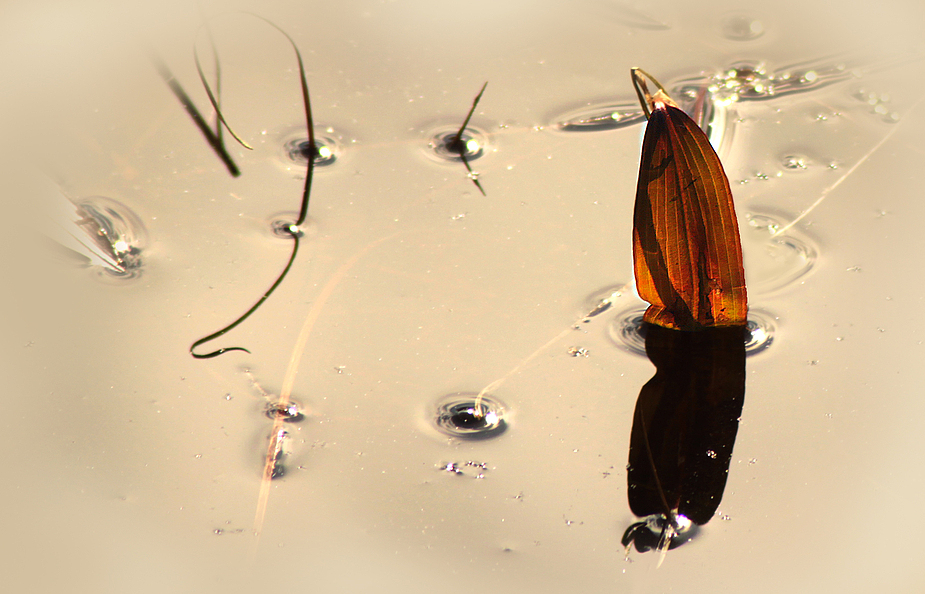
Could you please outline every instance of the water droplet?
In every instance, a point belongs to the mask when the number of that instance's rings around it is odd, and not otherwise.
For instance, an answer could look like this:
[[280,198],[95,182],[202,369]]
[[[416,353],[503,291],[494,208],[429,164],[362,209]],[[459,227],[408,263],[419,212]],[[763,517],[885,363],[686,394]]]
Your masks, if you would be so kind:
[[77,211],[83,218],[81,225],[85,227],[97,245],[109,255],[121,268],[99,267],[106,277],[121,279],[137,278],[141,273],[142,260],[141,256],[147,242],[146,231],[139,217],[126,206],[112,199],[99,196],[94,196],[76,202]]
[[281,402],[271,402],[266,404],[265,411],[266,416],[271,419],[280,419],[285,422],[294,423],[304,420],[304,416],[300,404],[294,401],[289,401],[285,403]]
[[808,167],[809,161],[806,156],[799,154],[789,154],[781,157],[781,164],[785,169],[793,171],[799,171],[804,170]]
[[447,125],[433,129],[429,134],[427,155],[439,161],[450,162],[461,162],[464,155],[467,162],[471,162],[483,156],[490,146],[487,133],[472,126],[466,127],[457,140],[458,127]]
[[626,103],[589,105],[576,110],[572,110],[554,118],[551,127],[555,130],[563,132],[595,132],[618,129],[642,123],[646,121],[645,113],[637,101],[627,101]]
[[470,440],[485,439],[495,437],[501,434],[507,429],[506,412],[504,405],[491,395],[484,395],[477,406],[478,393],[457,393],[446,396],[437,403],[435,422],[437,429],[449,436]]
[[738,41],[749,41],[761,37],[764,33],[764,27],[761,21],[749,15],[741,14],[735,14],[724,19],[721,26],[723,34],[727,39]]
[[769,293],[792,284],[812,269],[818,257],[818,250],[812,241],[795,228],[791,228],[785,233],[780,235],[776,234],[784,225],[778,218],[768,215],[752,213],[744,213],[747,224],[742,229],[741,237],[748,290],[753,295]]
[[[621,313],[611,325],[609,331],[611,339],[614,343],[635,354],[646,356],[645,345],[646,325],[642,322],[647,306],[638,306]],[[750,308],[747,315],[746,334],[744,338],[746,354],[748,356],[761,352],[770,346],[773,341],[776,330],[775,317],[761,309]]]

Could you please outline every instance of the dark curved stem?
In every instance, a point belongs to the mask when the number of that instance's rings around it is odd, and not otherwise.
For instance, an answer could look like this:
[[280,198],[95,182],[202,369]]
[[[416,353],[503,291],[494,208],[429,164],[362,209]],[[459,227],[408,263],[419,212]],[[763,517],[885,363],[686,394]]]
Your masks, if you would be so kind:
[[[213,333],[198,340],[191,345],[189,351],[194,358],[201,359],[213,358],[230,351],[251,352],[242,347],[224,347],[208,353],[200,354],[195,352],[196,347],[215,339],[232,330],[244,321],[262,305],[282,282],[292,266],[298,252],[300,228],[307,217],[313,174],[317,152],[309,93],[303,58],[295,42],[289,34],[277,25],[261,16],[251,13],[246,13],[265,22],[284,35],[291,45],[295,53],[299,67],[302,97],[305,110],[306,125],[310,150],[307,161],[307,168],[299,215],[296,221],[284,230],[293,238],[293,250],[285,267],[276,280],[257,302],[241,316],[229,325]],[[228,130],[232,136],[246,147],[251,148],[231,130],[220,111],[217,100],[207,82],[199,61],[198,54],[194,50],[194,55],[198,72],[219,120]]]
[[299,248],[299,238],[296,232],[286,230],[293,239],[293,249],[290,257],[285,267],[276,280],[257,302],[241,316],[233,322],[225,327],[192,343],[189,350],[190,354],[195,358],[200,359],[206,359],[216,357],[224,353],[232,351],[241,351],[250,353],[250,351],[242,347],[224,347],[208,353],[200,354],[194,351],[196,347],[213,340],[232,330],[244,321],[262,305],[282,282],[285,277],[288,273],[293,263]]

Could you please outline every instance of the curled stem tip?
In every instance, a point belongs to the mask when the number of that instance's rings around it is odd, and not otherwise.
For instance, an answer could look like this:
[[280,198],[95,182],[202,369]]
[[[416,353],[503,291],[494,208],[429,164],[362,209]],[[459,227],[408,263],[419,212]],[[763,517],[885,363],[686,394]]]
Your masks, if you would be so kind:
[[[666,89],[651,75],[641,68],[633,67],[631,70],[631,77],[635,91],[645,114],[647,119],[651,116],[651,112],[656,102],[660,102],[677,108],[677,104],[670,98]],[[649,91],[646,82],[646,78],[650,81],[657,87],[657,91],[653,95]]]

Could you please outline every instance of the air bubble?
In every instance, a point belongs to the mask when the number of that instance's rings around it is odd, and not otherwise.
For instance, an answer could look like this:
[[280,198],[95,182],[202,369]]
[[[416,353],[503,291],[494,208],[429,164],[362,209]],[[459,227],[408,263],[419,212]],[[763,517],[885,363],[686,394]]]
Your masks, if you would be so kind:
[[809,162],[808,158],[806,156],[798,154],[789,154],[781,157],[781,166],[788,170],[795,171],[799,171],[807,169]]
[[[643,306],[627,310],[621,313],[611,325],[609,331],[610,337],[613,342],[632,353],[645,356],[645,342],[647,325],[642,322],[647,308]],[[747,315],[747,332],[744,338],[746,354],[748,356],[761,352],[770,346],[774,339],[776,331],[775,317],[763,310],[750,308]]]
[[846,80],[852,76],[852,72],[840,63],[832,64],[821,60],[813,62],[806,62],[775,72],[769,72],[763,63],[748,61],[734,63],[721,74],[712,78],[710,88],[714,101],[724,104],[745,100],[764,100],[791,94],[805,92]]
[[488,148],[488,136],[484,131],[470,126],[465,128],[462,133],[457,137],[459,130],[451,126],[442,126],[430,131],[427,154],[440,161],[451,162],[461,162],[464,156],[466,161],[470,162],[483,156]]
[[900,119],[900,115],[896,112],[889,109],[886,104],[890,103],[891,99],[888,94],[879,94],[862,89],[853,93],[854,97],[870,106],[873,114],[880,116],[882,120],[888,123],[897,123]]
[[764,27],[761,21],[751,16],[742,14],[732,15],[723,20],[721,27],[724,36],[728,39],[736,41],[748,41],[756,39],[760,37],[764,34]]
[[103,268],[107,276],[122,279],[135,278],[140,275],[142,263],[141,255],[146,245],[146,231],[138,216],[126,206],[109,198],[94,196],[76,202],[78,212],[84,219],[78,223],[84,227],[98,246],[103,250],[118,264],[119,268],[108,266]]
[[483,395],[479,403],[479,393],[455,393],[442,398],[437,404],[435,419],[435,424],[438,430],[449,436],[469,440],[477,440],[497,437],[507,429],[506,412],[504,405],[491,395]]
[[769,74],[764,64],[760,62],[738,62],[727,68],[724,73],[713,77],[710,89],[711,93],[716,100],[722,103],[729,103],[744,99],[758,99],[771,97],[776,94],[776,82],[774,76]]

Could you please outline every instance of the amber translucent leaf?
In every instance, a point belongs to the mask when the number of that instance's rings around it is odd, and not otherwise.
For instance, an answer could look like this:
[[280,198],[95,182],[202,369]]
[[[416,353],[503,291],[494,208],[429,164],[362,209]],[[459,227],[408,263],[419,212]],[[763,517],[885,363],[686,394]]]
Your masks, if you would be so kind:
[[653,100],[643,143],[635,204],[633,242],[636,284],[640,297],[651,304],[643,320],[668,328],[694,330],[705,327],[742,325],[746,323],[747,299],[739,233],[730,187],[722,166],[705,133],[681,110],[662,101]]

